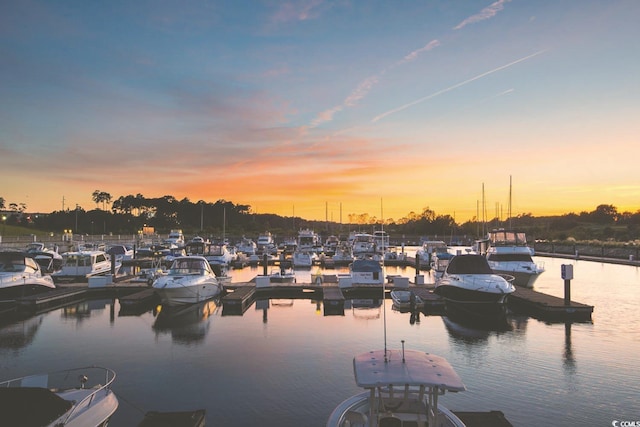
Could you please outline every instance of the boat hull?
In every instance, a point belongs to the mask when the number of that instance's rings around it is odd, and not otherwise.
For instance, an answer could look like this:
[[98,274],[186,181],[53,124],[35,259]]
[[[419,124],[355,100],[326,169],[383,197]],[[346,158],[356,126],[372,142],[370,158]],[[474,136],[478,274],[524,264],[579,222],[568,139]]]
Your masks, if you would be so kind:
[[496,274],[512,276],[514,277],[513,284],[519,286],[529,288],[533,288],[535,282],[538,278],[542,272],[538,271],[519,271],[511,269],[491,268]]
[[445,300],[445,308],[449,313],[460,316],[478,316],[484,318],[494,318],[504,316],[508,297],[508,293],[493,293],[474,290],[470,290],[450,285],[440,285],[433,291]]
[[174,286],[162,288],[155,288],[160,298],[162,303],[170,306],[175,305],[193,304],[217,297],[221,292],[219,284],[205,283],[188,286]]

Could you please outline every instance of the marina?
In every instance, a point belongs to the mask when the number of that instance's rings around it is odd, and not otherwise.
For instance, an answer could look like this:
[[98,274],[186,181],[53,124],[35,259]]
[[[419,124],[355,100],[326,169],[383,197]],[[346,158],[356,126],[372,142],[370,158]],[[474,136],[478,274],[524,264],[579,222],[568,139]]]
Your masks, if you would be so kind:
[[[329,384],[320,385],[323,411],[310,410],[318,420],[304,425],[323,425],[336,403],[331,390],[340,385],[350,390],[348,367],[354,338],[357,348],[369,341],[374,349],[379,346],[380,326],[362,329],[366,325],[378,325],[387,317],[394,348],[398,348],[398,333],[415,347],[445,355],[467,384],[470,376],[473,399],[454,392],[446,404],[467,427],[529,425],[538,415],[522,411],[521,403],[507,399],[505,406],[479,397],[477,378],[492,378],[490,373],[473,369],[474,363],[453,348],[447,348],[438,336],[444,333],[470,351],[475,347],[518,332],[527,324],[527,336],[543,325],[560,325],[564,337],[566,357],[573,358],[576,331],[594,329],[592,314],[604,315],[599,306],[610,309],[609,295],[600,294],[594,299],[592,286],[587,293],[583,285],[584,276],[577,274],[572,287],[574,299],[567,305],[563,295],[563,282],[558,270],[568,259],[536,256],[536,261],[545,263],[546,270],[533,289],[518,287],[510,297],[504,323],[488,325],[468,324],[462,319],[450,316],[441,297],[434,293],[435,281],[431,271],[417,269],[409,263],[385,267],[385,300],[381,301],[383,286],[376,283],[358,285],[345,281],[349,272],[344,266],[321,270],[295,269],[296,282],[271,282],[269,269],[259,265],[229,270],[231,279],[218,299],[170,310],[163,307],[153,288],[133,274],[59,285],[59,289],[17,300],[13,309],[2,315],[2,329],[20,327],[23,331],[36,318],[56,328],[53,314],[59,311],[65,319],[86,319],[90,324],[103,318],[118,331],[107,347],[98,345],[104,356],[81,346],[81,361],[94,358],[106,365],[117,359],[116,368],[132,374],[128,366],[136,365],[154,379],[161,360],[190,377],[189,367],[176,365],[180,359],[188,365],[202,366],[211,375],[227,377],[201,358],[224,360],[234,374],[224,381],[239,385],[230,387],[236,396],[250,376],[257,387],[279,390],[301,386],[289,381],[276,385],[280,369],[276,360],[266,361],[243,373],[243,357],[238,356],[240,342],[268,355],[279,349],[303,357],[297,361],[287,356],[298,378],[314,378],[313,372],[334,372],[308,351],[322,351],[327,344],[336,352],[328,359],[345,363],[339,378],[329,374]],[[193,413],[220,414],[219,404],[195,396],[196,406],[175,398],[159,407],[150,401],[126,403],[131,397],[126,391],[110,425],[136,425],[146,414],[165,415]],[[264,417],[286,420],[281,425],[299,425],[310,413],[296,397],[288,396],[293,400],[274,413],[259,415],[263,404],[255,402],[244,408],[253,415],[252,421]],[[395,289],[412,291],[423,303],[417,311],[396,307],[389,293]],[[597,265],[635,271],[637,267],[572,260],[576,273]],[[151,326],[156,343],[153,355],[139,348],[146,340],[140,322]],[[254,318],[270,333],[259,339],[249,326]],[[237,425],[238,411],[226,409],[221,416],[230,425]],[[129,346],[148,355],[144,362],[130,350]],[[332,326],[345,322],[350,326],[341,333]],[[493,389],[482,392],[497,396],[505,392]],[[213,391],[218,388],[202,383],[198,388]],[[136,390],[136,386],[127,381],[123,389]],[[191,348],[196,352],[187,356],[182,348]],[[502,348],[501,339],[489,347]],[[176,363],[166,360],[168,349]],[[121,398],[117,381],[113,388]],[[520,386],[529,387],[534,383],[526,382]],[[424,342],[423,334],[432,337]],[[172,374],[172,381],[181,382]],[[126,349],[118,342],[128,343]],[[510,388],[500,380],[501,387]]]

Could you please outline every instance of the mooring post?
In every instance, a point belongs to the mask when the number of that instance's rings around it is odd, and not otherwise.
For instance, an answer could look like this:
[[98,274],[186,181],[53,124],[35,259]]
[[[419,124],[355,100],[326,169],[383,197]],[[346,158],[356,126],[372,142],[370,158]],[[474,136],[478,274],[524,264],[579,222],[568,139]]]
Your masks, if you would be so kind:
[[268,254],[265,252],[263,255],[263,274],[265,277],[268,273],[267,270],[268,266],[267,263],[268,265],[267,259],[268,261]]
[[571,294],[570,289],[571,285],[571,281],[573,278],[573,265],[569,264],[561,264],[561,276],[564,281],[564,302],[565,306],[571,306]]

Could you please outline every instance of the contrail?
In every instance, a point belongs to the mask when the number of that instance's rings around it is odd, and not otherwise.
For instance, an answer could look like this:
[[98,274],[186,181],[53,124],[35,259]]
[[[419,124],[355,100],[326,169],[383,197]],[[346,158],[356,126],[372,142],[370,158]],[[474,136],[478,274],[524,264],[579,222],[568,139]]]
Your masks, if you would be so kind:
[[458,88],[462,86],[489,75],[507,68],[516,64],[532,58],[547,51],[545,49],[519,59],[507,64],[488,71],[464,81],[429,95],[394,109],[381,114],[372,119],[371,123],[374,123],[388,116],[396,113],[445,93]]

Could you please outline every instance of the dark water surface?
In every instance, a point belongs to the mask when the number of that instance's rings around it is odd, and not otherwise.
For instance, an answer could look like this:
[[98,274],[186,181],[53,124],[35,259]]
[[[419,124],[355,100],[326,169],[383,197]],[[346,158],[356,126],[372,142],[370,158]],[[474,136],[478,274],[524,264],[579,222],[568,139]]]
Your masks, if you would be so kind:
[[[352,360],[354,354],[383,347],[383,320],[386,314],[388,348],[397,348],[404,339],[407,347],[435,353],[448,359],[466,383],[467,391],[442,397],[447,408],[462,411],[501,410],[515,426],[611,426],[613,421],[640,421],[640,269],[635,267],[538,257],[547,270],[536,283],[536,290],[563,297],[564,283],[560,276],[561,264],[575,264],[571,299],[595,306],[592,323],[550,324],[526,316],[509,314],[507,330],[473,328],[440,316],[420,316],[419,322],[411,322],[410,314],[394,311],[388,299],[385,308],[345,308],[344,316],[324,316],[321,302],[297,299],[254,303],[242,316],[222,316],[222,307],[212,303],[196,306],[173,318],[152,310],[136,315],[121,315],[118,300],[93,300],[58,309],[0,328],[0,380],[40,372],[89,365],[100,365],[114,369],[118,375],[113,388],[121,402],[112,420],[111,426],[135,426],[149,410],[172,411],[206,408],[207,425],[228,426],[323,426],[330,412],[341,401],[358,391],[353,379]],[[259,268],[233,271],[234,281],[245,281],[262,272]],[[414,269],[387,268],[387,273],[414,277]],[[298,282],[310,282],[310,271],[298,271]]]

